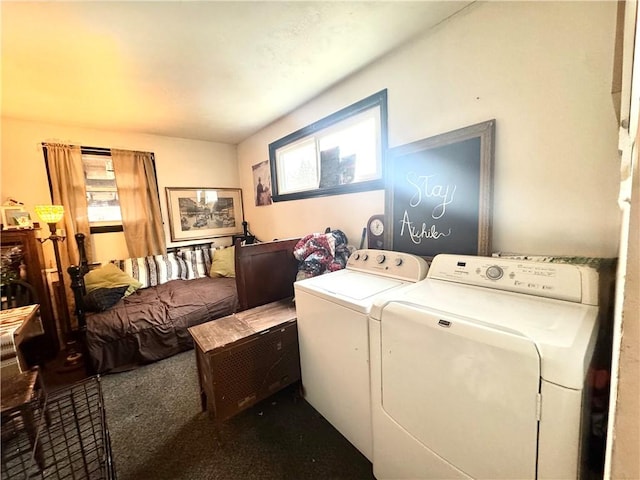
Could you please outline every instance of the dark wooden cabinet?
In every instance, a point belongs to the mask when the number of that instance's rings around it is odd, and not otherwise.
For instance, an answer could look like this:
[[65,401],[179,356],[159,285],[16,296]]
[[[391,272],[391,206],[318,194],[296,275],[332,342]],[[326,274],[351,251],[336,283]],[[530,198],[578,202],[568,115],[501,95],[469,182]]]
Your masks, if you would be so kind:
[[49,358],[55,356],[58,350],[58,337],[46,275],[42,246],[36,235],[36,230],[3,230],[0,234],[0,243],[3,256],[14,247],[18,247],[22,250],[23,275],[26,274],[26,281],[35,288],[40,306],[40,315],[44,332],[44,337],[37,347],[43,351],[38,352],[40,357]]

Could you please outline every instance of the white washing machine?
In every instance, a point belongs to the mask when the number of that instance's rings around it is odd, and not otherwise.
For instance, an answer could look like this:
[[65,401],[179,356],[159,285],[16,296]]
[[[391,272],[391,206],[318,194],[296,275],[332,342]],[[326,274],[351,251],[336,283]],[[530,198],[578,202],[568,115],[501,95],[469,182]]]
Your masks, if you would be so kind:
[[305,399],[364,455],[372,460],[372,443],[370,389],[368,315],[374,300],[426,277],[427,263],[419,257],[404,253],[375,250],[359,250],[350,255],[345,269],[299,281],[294,284],[303,391]]
[[373,433],[374,441],[373,466],[376,479],[574,479],[580,477],[582,427],[588,416],[585,381],[598,333],[597,276],[592,270],[572,265],[469,256],[439,255],[434,258],[426,279],[403,289],[398,294],[376,302],[370,316]]

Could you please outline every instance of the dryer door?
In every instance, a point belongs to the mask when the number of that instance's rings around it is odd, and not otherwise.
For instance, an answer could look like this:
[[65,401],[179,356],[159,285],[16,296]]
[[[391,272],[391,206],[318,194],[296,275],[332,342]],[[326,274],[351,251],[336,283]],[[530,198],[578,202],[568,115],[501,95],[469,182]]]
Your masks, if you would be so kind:
[[517,333],[419,307],[392,302],[384,307],[381,319],[381,347],[382,409],[419,442],[450,464],[475,479],[534,479],[536,474],[540,369],[540,359],[535,344]]

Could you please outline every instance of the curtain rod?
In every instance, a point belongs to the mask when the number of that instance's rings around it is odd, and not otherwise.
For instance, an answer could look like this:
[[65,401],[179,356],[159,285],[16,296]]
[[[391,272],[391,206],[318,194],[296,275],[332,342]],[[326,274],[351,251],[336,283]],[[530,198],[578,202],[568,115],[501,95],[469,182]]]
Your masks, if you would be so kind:
[[[84,146],[80,146],[82,154],[106,155],[110,155],[112,150],[111,148],[99,147]],[[54,142],[42,142],[42,146],[45,147]],[[147,152],[139,151],[144,153],[149,153],[154,158],[154,152]],[[121,149],[117,149],[119,150],[138,151],[140,150]],[[73,144],[69,146],[74,146]]]

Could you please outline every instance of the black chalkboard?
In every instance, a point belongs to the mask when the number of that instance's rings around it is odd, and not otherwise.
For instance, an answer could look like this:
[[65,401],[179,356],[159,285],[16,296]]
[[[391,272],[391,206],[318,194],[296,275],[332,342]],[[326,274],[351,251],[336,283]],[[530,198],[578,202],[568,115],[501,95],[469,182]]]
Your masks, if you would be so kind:
[[384,245],[390,245],[392,250],[410,253],[429,258],[441,253],[449,253],[473,255],[490,255],[491,199],[495,120],[485,122],[391,149],[386,176],[386,198],[385,215],[389,226]]

